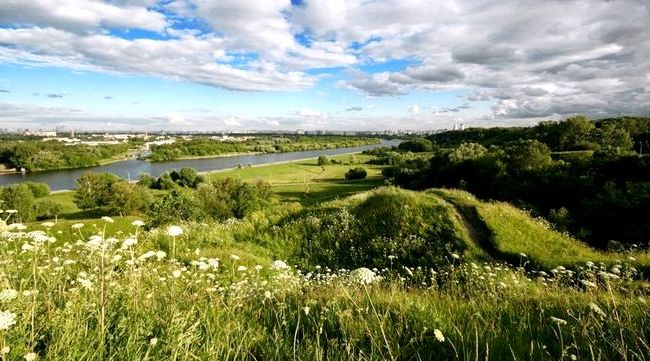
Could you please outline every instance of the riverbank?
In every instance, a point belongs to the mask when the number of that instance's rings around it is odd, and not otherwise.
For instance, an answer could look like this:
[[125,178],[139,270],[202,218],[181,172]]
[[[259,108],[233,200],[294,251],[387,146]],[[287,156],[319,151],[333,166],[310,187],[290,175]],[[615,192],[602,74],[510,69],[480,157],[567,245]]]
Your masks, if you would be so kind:
[[[96,164],[91,165],[83,167],[63,167],[51,169],[40,169],[24,172],[27,173],[44,173],[48,172],[69,170],[80,169],[84,169],[108,165],[116,163],[127,160],[136,159],[135,154],[136,156],[137,152],[129,152],[105,160],[101,160]],[[8,175],[25,174],[16,168],[9,168],[5,165],[0,165],[0,175]]]

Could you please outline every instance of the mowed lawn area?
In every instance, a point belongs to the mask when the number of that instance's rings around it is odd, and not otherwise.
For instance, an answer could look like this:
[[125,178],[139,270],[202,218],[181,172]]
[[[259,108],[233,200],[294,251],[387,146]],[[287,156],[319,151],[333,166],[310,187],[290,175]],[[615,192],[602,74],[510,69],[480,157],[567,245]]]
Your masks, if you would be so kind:
[[[360,154],[332,157],[332,159],[343,163],[319,166],[316,158],[306,160],[275,164],[247,167],[240,169],[212,172],[207,175],[208,180],[230,177],[252,182],[265,181],[271,184],[273,191],[279,195],[281,202],[298,202],[304,205],[311,205],[324,201],[351,195],[358,192],[368,190],[384,184],[384,178],[381,173],[383,166],[362,164],[373,157]],[[345,174],[350,168],[363,167],[368,173],[367,178],[362,180],[345,180]]]

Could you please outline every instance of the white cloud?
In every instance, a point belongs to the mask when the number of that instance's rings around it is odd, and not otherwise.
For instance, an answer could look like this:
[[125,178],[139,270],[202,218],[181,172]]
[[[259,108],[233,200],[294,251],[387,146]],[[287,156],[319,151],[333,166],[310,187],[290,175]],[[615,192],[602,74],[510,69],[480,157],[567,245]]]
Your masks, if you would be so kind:
[[303,118],[318,119],[324,119],[328,117],[328,114],[317,110],[309,109],[301,109],[297,111],[296,110],[296,115]]
[[143,1],[123,1],[113,4],[95,0],[2,0],[0,4],[0,23],[11,25],[18,23],[45,26],[50,26],[75,31],[86,31],[101,27],[135,28],[156,31],[161,31],[166,27],[167,23],[164,15],[146,8],[147,2]]
[[416,104],[414,104],[410,106],[408,110],[411,115],[418,115],[420,112],[420,107]]

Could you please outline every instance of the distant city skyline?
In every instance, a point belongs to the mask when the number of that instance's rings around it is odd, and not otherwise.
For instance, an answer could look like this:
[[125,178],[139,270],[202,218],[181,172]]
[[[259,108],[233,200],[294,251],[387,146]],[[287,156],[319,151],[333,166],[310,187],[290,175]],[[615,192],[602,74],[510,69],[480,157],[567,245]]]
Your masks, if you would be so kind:
[[465,0],[450,1],[402,0],[371,1],[365,0],[217,0],[4,0],[0,2],[0,129],[59,129],[82,131],[287,131],[296,130],[361,131],[453,129],[455,123],[471,126],[522,126],[582,114],[595,118],[624,115],[650,115],[650,0],[513,1]]

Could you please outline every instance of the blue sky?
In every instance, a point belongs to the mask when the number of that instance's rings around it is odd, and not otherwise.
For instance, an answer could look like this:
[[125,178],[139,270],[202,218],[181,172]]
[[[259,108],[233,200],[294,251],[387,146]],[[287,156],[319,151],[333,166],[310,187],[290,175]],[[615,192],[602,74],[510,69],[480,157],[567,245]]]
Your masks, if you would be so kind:
[[550,2],[531,7],[524,1],[498,3],[480,0],[448,1],[365,1],[357,0],[305,1],[113,0],[8,0],[0,3],[0,128],[133,129],[245,130],[250,129],[439,129],[452,127],[455,121],[472,126],[521,125],[578,114],[597,116],[650,113],[650,81],[648,8],[641,2],[625,1],[628,9],[606,2],[593,3],[585,13],[585,1]]

